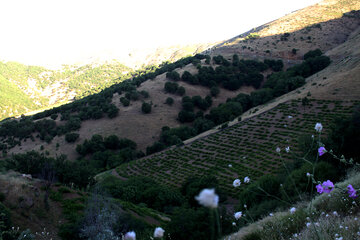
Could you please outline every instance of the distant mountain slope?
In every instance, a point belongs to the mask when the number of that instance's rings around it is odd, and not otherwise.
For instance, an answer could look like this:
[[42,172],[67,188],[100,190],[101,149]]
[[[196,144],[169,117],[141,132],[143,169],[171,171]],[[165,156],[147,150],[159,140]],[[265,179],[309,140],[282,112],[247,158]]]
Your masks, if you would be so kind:
[[17,115],[22,112],[26,112],[30,110],[36,109],[36,105],[30,97],[24,94],[22,90],[17,87],[15,83],[9,81],[2,76],[0,75],[0,100],[1,108],[0,115],[4,117],[10,116]]
[[290,60],[302,59],[303,55],[310,50],[318,48],[325,52],[344,42],[347,38],[360,24],[360,2],[356,0],[325,0],[319,3],[289,14],[283,17],[242,34],[216,46],[210,51],[211,55],[215,55],[219,54],[226,55],[231,55],[235,53],[248,58],[281,58]]
[[0,104],[0,120],[9,117],[17,116],[35,111],[35,112],[55,106],[96,93],[114,84],[130,78],[134,75],[138,74],[137,71],[142,71],[150,66],[157,66],[164,62],[173,62],[181,58],[201,52],[212,46],[214,44],[194,44],[192,45],[183,45],[164,47],[142,51],[131,50],[128,55],[123,56],[119,59],[115,60],[111,60],[113,56],[102,56],[91,58],[77,65],[64,65],[60,70],[52,70],[37,66],[29,66],[15,62],[0,62],[0,76],[2,76],[2,87],[14,85],[18,88],[18,95],[24,95],[23,98],[29,99],[25,102],[14,102],[18,97],[12,96],[13,90],[8,92],[4,91],[0,92],[0,98],[4,100]]
[[42,67],[34,66],[29,66],[14,62],[0,62],[1,91],[0,96],[2,100],[0,103],[0,120],[9,117],[18,116],[29,112],[46,108],[73,100],[75,97],[80,98],[87,95],[98,92],[103,89],[130,77],[131,69],[117,62],[111,62],[100,65],[87,65],[79,67],[75,66],[66,66],[60,70],[50,70]]

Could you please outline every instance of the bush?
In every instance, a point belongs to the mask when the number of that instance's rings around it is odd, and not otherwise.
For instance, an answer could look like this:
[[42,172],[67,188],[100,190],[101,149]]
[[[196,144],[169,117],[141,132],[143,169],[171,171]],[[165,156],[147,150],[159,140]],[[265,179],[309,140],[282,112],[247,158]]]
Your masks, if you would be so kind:
[[179,85],[177,83],[173,82],[166,82],[164,86],[165,91],[169,93],[176,93],[176,92],[178,89]]
[[174,71],[170,71],[172,72],[167,72],[166,77],[173,80],[178,81],[180,80],[180,76],[178,72]]
[[194,112],[191,111],[181,110],[178,115],[178,120],[182,123],[187,122],[191,122],[195,120],[195,116]]
[[130,102],[127,98],[123,97],[122,98],[121,96],[120,101],[123,105],[124,107],[129,106]]
[[168,97],[165,102],[167,104],[171,106],[174,102],[174,99],[170,97]]
[[4,193],[0,192],[0,202],[3,202],[5,200],[6,196]]
[[322,51],[319,49],[315,49],[317,50],[313,50],[308,52],[304,55],[304,60],[305,60],[319,56],[323,55],[322,54]]
[[65,138],[66,142],[71,143],[75,142],[79,137],[79,134],[77,133],[67,133],[65,136]]
[[113,118],[117,116],[119,111],[119,109],[114,105],[112,103],[107,111],[108,115],[109,118]]
[[0,225],[0,232],[9,229],[11,226],[11,215],[9,209],[7,209],[1,202],[0,204],[0,223],[3,223],[1,224]]
[[178,87],[178,89],[176,90],[176,94],[180,95],[178,96],[183,96],[184,95],[186,91],[184,87],[182,86]]
[[163,143],[159,142],[156,142],[152,145],[147,147],[146,150],[146,154],[149,155],[153,153],[158,152],[166,148],[166,147]]
[[220,93],[220,89],[216,86],[212,86],[214,87],[211,87],[210,92],[211,96],[215,97]]
[[51,119],[56,120],[58,116],[58,114],[52,114],[51,117]]
[[146,114],[150,113],[151,112],[151,108],[152,108],[150,103],[148,103],[144,102],[142,105],[142,112]]
[[149,98],[149,96],[150,96],[148,92],[144,90],[143,90],[139,93],[145,98]]

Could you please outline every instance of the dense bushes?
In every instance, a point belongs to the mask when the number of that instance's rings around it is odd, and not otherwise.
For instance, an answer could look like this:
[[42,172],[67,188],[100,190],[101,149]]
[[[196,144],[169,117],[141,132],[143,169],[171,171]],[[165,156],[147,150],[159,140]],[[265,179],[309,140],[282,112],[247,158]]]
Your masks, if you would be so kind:
[[179,192],[164,186],[160,185],[150,178],[144,177],[135,177],[131,178],[126,181],[121,180],[113,176],[109,176],[104,179],[101,183],[102,188],[111,194],[115,198],[131,202],[135,204],[141,203],[145,204],[149,207],[160,211],[167,212],[171,210],[175,206],[179,206],[183,203],[183,198]]
[[43,170],[46,169],[45,166],[51,166],[58,181],[69,184],[72,183],[80,187],[84,187],[90,183],[92,178],[95,174],[95,170],[84,161],[79,161],[71,162],[66,160],[66,157],[62,156],[55,158],[47,157],[43,154],[33,151],[31,151],[24,154],[16,154],[9,158],[5,160],[6,164],[5,165],[7,169],[11,169],[22,173],[31,174],[32,176],[41,178],[44,174]]
[[79,138],[79,134],[77,133],[67,133],[65,136],[65,138],[66,142],[70,143],[74,142]]

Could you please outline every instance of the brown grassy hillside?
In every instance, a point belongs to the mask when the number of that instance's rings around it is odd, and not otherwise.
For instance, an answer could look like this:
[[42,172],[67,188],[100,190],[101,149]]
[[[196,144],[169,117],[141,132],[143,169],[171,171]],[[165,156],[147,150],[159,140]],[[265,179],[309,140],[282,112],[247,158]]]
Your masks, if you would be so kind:
[[[326,0],[319,4],[297,11],[266,25],[263,29],[258,31],[260,38],[244,40],[245,36],[230,40],[219,47],[213,49],[211,55],[223,54],[229,58],[236,53],[245,58],[254,58],[261,59],[268,58],[283,59],[286,66],[301,62],[303,54],[309,50],[319,48],[326,52],[333,62],[327,69],[307,79],[308,84],[297,91],[288,94],[257,109],[256,114],[263,112],[283,102],[305,96],[309,94],[313,97],[325,99],[356,99],[359,95],[359,60],[358,56],[359,30],[355,30],[360,24],[359,12],[348,12],[360,9],[359,3],[355,1],[330,1]],[[104,136],[115,134],[122,138],[127,138],[137,142],[139,150],[144,150],[158,139],[162,126],[175,127],[181,125],[176,119],[178,113],[181,109],[181,97],[171,94],[167,94],[163,89],[166,78],[164,73],[151,80],[142,83],[138,90],[147,90],[151,96],[143,101],[153,103],[152,112],[146,115],[141,112],[141,101],[132,101],[129,107],[123,107],[118,100],[121,96],[114,94],[113,101],[120,109],[120,115],[113,119],[103,118],[99,120],[88,120],[82,123],[82,127],[79,131],[80,137],[75,144],[66,143],[63,136],[54,138],[52,142],[48,144],[39,140],[22,142],[21,146],[17,146],[10,150],[9,154],[34,150],[40,150],[41,146],[52,155],[66,154],[71,160],[78,156],[75,150],[76,144],[81,143],[95,134],[100,134]],[[180,85],[185,87],[187,96],[199,95],[203,97],[209,94],[209,89],[196,85],[192,85],[179,81]],[[254,89],[247,87],[234,92],[221,89],[220,94],[214,101],[212,106],[216,106],[228,98],[236,95],[241,92],[249,93]],[[185,70],[194,73],[198,70],[190,64],[183,68],[175,70],[182,74]],[[175,101],[172,107],[163,103],[170,95]],[[251,110],[244,114],[243,118],[250,117],[255,110]],[[291,35],[281,42],[281,37],[287,31]],[[291,53],[293,48],[298,49],[296,54]],[[265,53],[268,48],[271,53]],[[306,38],[311,35],[311,40]]]

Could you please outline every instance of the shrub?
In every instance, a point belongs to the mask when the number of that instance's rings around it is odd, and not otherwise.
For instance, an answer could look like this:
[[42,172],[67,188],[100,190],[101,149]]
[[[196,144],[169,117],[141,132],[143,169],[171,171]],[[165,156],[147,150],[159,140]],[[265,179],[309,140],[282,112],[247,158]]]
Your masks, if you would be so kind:
[[191,122],[195,120],[195,116],[194,112],[191,111],[181,110],[178,115],[178,120],[182,123],[187,122]]
[[322,51],[319,49],[315,49],[317,50],[312,50],[308,52],[304,55],[304,60],[305,60],[319,56],[323,55],[322,54]]
[[10,228],[11,226],[11,215],[9,209],[7,209],[1,202],[0,204],[0,223],[3,223],[1,224],[0,225],[0,232]]
[[176,89],[176,94],[180,95],[178,96],[183,96],[184,95],[186,91],[184,87],[183,86],[179,86],[177,90]]
[[107,111],[108,116],[109,118],[113,118],[117,116],[119,111],[119,109],[114,105],[112,103]]
[[164,86],[165,91],[169,93],[176,93],[176,92],[178,89],[179,85],[177,83],[173,82],[166,82]]
[[172,72],[167,72],[166,77],[173,80],[178,81],[180,80],[180,76],[178,72],[174,71],[170,71]]
[[150,113],[151,111],[151,104],[149,103],[144,102],[142,105],[142,112],[146,114]]
[[77,133],[67,133],[65,136],[65,138],[66,142],[70,143],[74,142],[79,138],[79,134]]
[[123,97],[122,98],[121,96],[120,101],[123,105],[124,107],[129,106],[130,102],[127,98]]
[[165,102],[167,104],[171,106],[174,102],[174,99],[170,97],[168,97]]
[[144,90],[143,90],[139,93],[145,98],[149,98],[149,96],[150,96],[148,92]]
[[211,96],[215,97],[220,93],[220,89],[216,86],[212,86],[214,87],[211,87],[210,92]]
[[51,117],[51,119],[56,120],[58,116],[58,114],[52,114]]
[[0,202],[3,202],[5,200],[6,196],[4,193],[0,192]]

